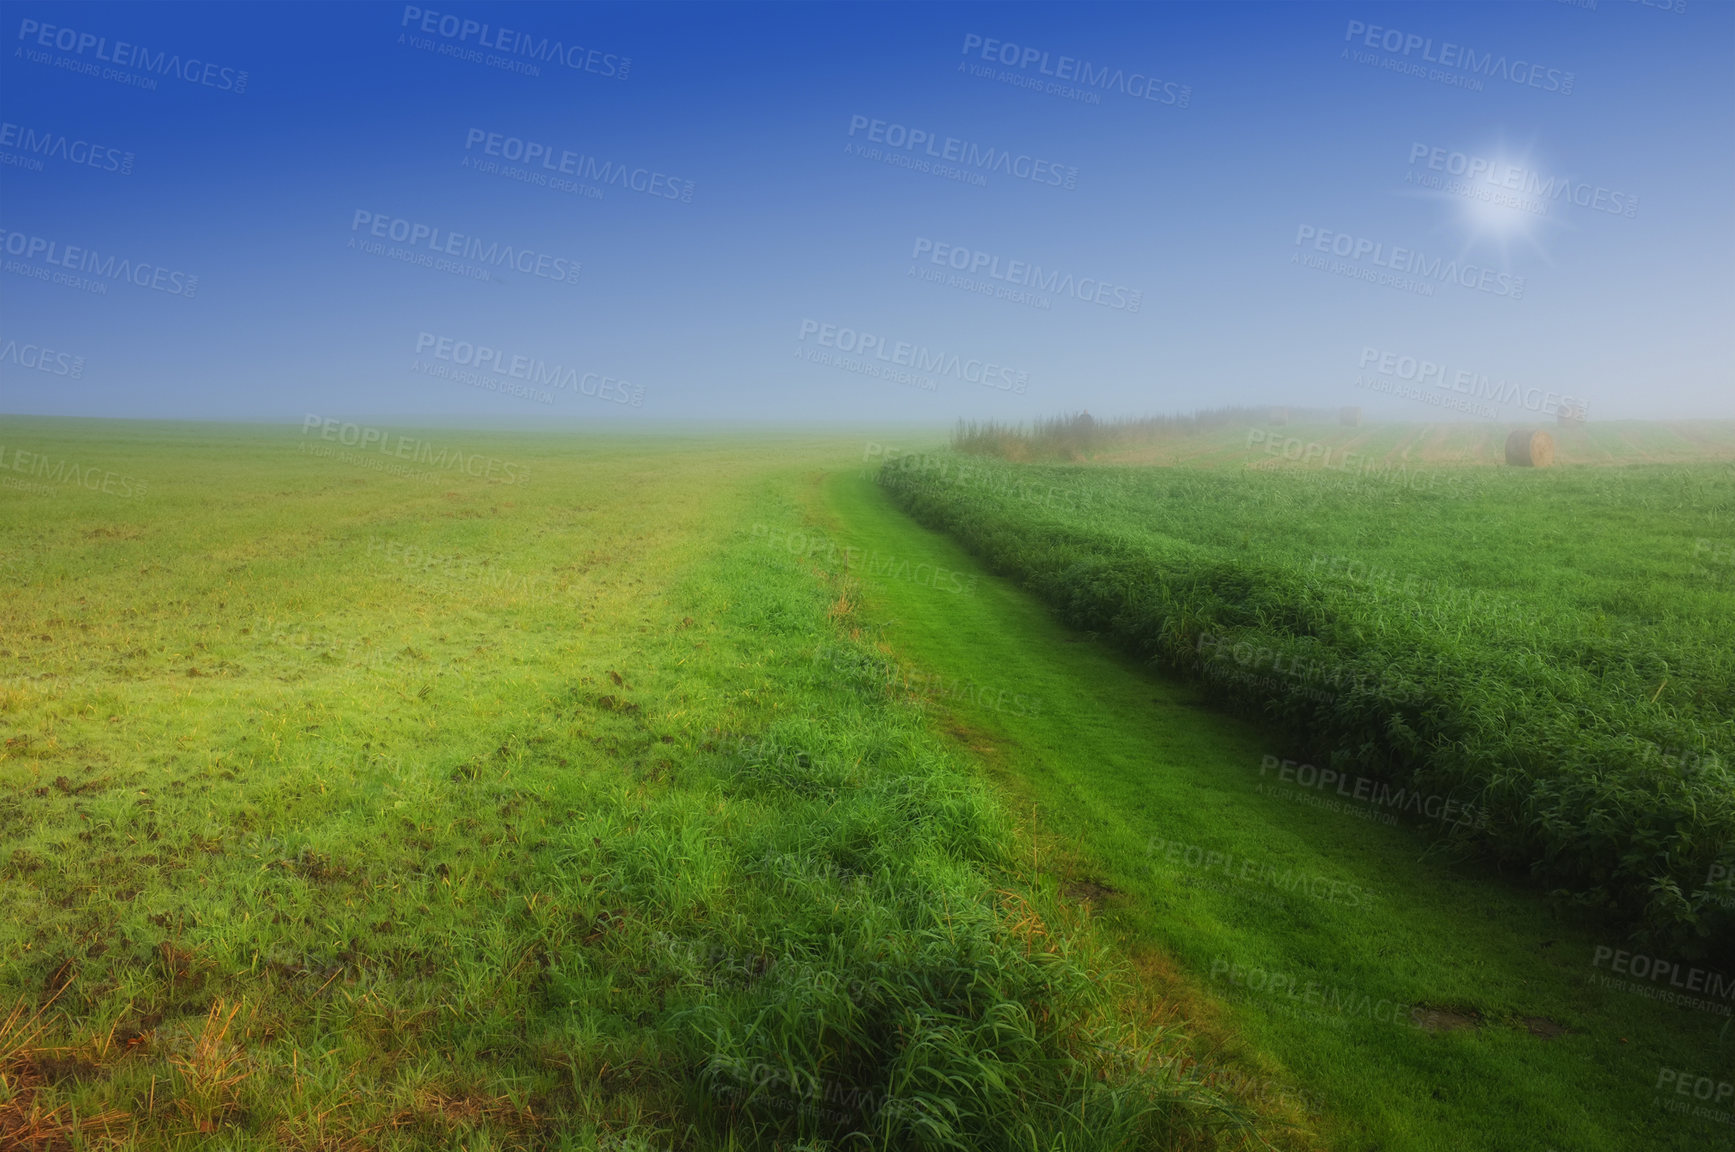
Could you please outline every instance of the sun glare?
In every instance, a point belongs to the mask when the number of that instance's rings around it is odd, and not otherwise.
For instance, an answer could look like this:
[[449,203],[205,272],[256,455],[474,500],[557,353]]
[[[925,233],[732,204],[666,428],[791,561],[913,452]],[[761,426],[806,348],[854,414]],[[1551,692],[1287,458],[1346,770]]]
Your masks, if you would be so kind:
[[1515,247],[1526,246],[1547,262],[1548,255],[1544,242],[1548,230],[1562,224],[1550,193],[1557,181],[1529,147],[1518,153],[1501,143],[1486,148],[1447,152],[1436,150],[1412,158],[1413,182],[1421,185],[1414,194],[1438,204],[1445,210],[1439,225],[1455,234],[1467,252],[1493,247],[1506,259]]

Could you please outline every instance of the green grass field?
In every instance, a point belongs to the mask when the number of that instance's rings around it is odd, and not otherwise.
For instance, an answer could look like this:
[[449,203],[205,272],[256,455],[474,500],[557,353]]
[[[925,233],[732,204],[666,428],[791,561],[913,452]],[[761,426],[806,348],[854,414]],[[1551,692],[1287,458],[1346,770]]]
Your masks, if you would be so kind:
[[1198,675],[1223,700],[1285,724],[1309,756],[1344,779],[1364,777],[1457,804],[1449,829],[1580,900],[1628,916],[1647,943],[1693,959],[1735,957],[1728,877],[1735,874],[1735,663],[1729,625],[1735,615],[1735,465],[1716,464],[1500,469],[1445,468],[1398,476],[1384,470],[1123,468],[1002,464],[968,456],[921,455],[887,464],[884,482],[922,520],[951,530],[994,567],[1026,583],[1076,625],[1109,633],[1174,670]]
[[[422,431],[501,467],[413,477],[287,429],[5,419],[0,441],[26,483],[0,486],[0,900],[0,1140],[75,1148],[899,1148],[1690,1149],[1731,1147],[1726,1124],[1678,1112],[1674,1083],[1730,1080],[1729,1016],[1656,1000],[1657,982],[1613,971],[1632,936],[1613,912],[1552,897],[1472,835],[1442,848],[1428,821],[1304,784],[1296,714],[1231,715],[1241,697],[1155,672],[1097,623],[1081,634],[963,544],[913,522],[865,472],[859,436],[621,437]],[[1722,765],[1665,744],[1703,735],[1702,753],[1727,749],[1727,646],[1709,624],[1733,592],[1729,472],[1702,464],[1622,489],[1616,471],[1526,478],[1574,485],[1570,522],[1508,493],[1510,524],[1477,517],[1461,492],[1374,496],[1341,478],[1176,471],[1029,470],[1044,496],[976,509],[1012,533],[1113,531],[1126,549],[1147,546],[1152,475],[1200,485],[1176,503],[1187,554],[1253,556],[1424,635],[1493,633],[1492,618],[1554,622],[1602,606],[1605,647],[1641,626],[1671,683],[1615,661],[1604,678],[1670,772],[1701,783]],[[1465,544],[1420,548],[1397,533],[1422,504]],[[1416,599],[1448,585],[1485,616],[1417,620]],[[1546,528],[1516,573],[1472,562]],[[128,483],[56,482],[63,461]],[[1682,971],[1729,970],[1681,952]]]
[[[944,678],[992,667],[996,683],[1043,701],[1036,717],[955,695],[953,729],[1070,856],[1070,885],[1089,894],[1152,984],[1186,1003],[1197,1028],[1209,1021],[1320,1104],[1309,1120],[1326,1148],[1447,1150],[1698,1149],[1731,1147],[1726,1128],[1663,1110],[1659,1070],[1689,1064],[1720,1083],[1731,1064],[1729,1017],[1716,1010],[1658,1003],[1643,980],[1611,980],[1598,952],[1625,939],[1602,919],[1552,900],[1522,878],[1437,845],[1441,823],[1299,781],[1281,762],[1306,759],[1282,722],[1229,718],[1210,684],[1166,677],[1136,655],[1066,626],[1039,597],[996,580],[991,605],[927,609],[891,588],[885,603],[897,642]],[[894,535],[909,531],[904,515],[872,481],[839,479],[832,495],[840,514]],[[965,546],[936,535],[955,549],[941,563],[963,563]],[[1254,970],[1296,980],[1274,990]]]
[[434,482],[365,468],[367,457],[311,455],[297,431],[7,421],[6,447],[139,479],[145,494],[124,498],[76,483],[3,495],[7,581],[0,773],[0,990],[13,1011],[0,1032],[0,1139],[155,1147],[792,1147],[857,1132],[849,1147],[1228,1147],[1252,1122],[1243,1082],[1194,1055],[1188,1035],[1138,996],[1064,904],[1042,895],[1011,815],[885,678],[856,621],[851,577],[782,546],[815,469],[854,447],[800,438],[753,442],[465,436],[465,451],[514,465],[507,484],[450,473]]

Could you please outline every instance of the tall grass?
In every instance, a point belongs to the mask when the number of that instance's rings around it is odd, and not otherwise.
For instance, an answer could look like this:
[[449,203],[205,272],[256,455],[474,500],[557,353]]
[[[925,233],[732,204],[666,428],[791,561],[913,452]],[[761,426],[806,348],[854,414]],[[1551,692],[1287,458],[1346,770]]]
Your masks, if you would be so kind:
[[[1576,901],[1610,909],[1649,940],[1691,953],[1729,953],[1735,944],[1735,902],[1714,877],[1735,875],[1735,681],[1735,580],[1693,562],[1696,535],[1726,529],[1735,500],[1735,475],[1712,466],[1488,476],[1475,499],[1446,500],[1418,491],[1358,495],[1324,477],[979,464],[954,475],[943,459],[918,469],[885,466],[880,481],[919,520],[945,530],[1048,601],[1073,625],[1110,634],[1169,668],[1200,678],[1220,699],[1281,721],[1333,768],[1455,798],[1487,812],[1486,824],[1456,831]],[[1377,554],[1397,577],[1349,579],[1339,552],[1367,567]],[[1058,492],[1065,499],[1030,502],[1019,492]]]

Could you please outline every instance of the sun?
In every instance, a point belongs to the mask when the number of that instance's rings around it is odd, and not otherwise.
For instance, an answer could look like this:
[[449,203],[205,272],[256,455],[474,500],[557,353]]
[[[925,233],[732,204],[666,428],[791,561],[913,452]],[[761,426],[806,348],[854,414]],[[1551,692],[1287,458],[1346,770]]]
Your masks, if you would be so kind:
[[1523,246],[1550,263],[1544,239],[1548,232],[1564,225],[1547,190],[1555,185],[1533,144],[1519,152],[1501,141],[1490,146],[1454,151],[1429,157],[1411,194],[1438,204],[1445,212],[1439,226],[1455,234],[1467,253],[1490,248],[1498,250],[1503,261],[1509,263],[1513,249]]
[[1473,242],[1486,240],[1503,246],[1514,241],[1528,240],[1534,242],[1540,230],[1551,222],[1549,214],[1552,204],[1539,192],[1544,182],[1528,155],[1514,155],[1497,151],[1488,157],[1478,157],[1475,175],[1466,174],[1456,186],[1460,220],[1469,240]]

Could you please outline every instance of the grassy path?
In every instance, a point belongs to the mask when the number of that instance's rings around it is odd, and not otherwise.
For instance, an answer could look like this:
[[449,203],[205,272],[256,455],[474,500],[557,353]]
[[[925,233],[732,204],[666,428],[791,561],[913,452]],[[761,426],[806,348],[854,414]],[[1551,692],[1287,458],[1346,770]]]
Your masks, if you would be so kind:
[[1732,1147],[1729,1126],[1670,1112],[1664,1070],[1727,1081],[1735,1039],[1725,1021],[1594,984],[1596,951],[1622,942],[1560,919],[1542,900],[1472,866],[1430,855],[1417,831],[1330,807],[1334,789],[1312,787],[1306,770],[1284,771],[1281,739],[1203,708],[1196,694],[1061,626],[1033,599],[986,573],[956,544],[905,519],[865,478],[834,473],[821,497],[841,540],[877,555],[917,557],[979,579],[970,595],[864,571],[869,606],[896,656],[948,684],[974,682],[966,692],[940,692],[949,728],[1073,857],[1069,891],[1091,901],[1153,980],[1186,1003],[1203,1026],[1231,1031],[1321,1104],[1312,1122],[1330,1147],[1355,1150],[1708,1149]]

